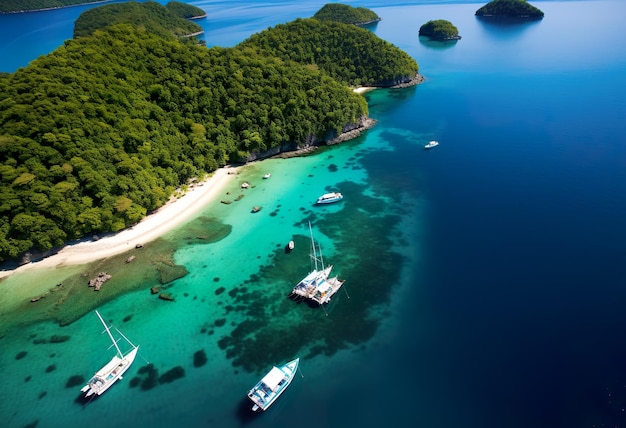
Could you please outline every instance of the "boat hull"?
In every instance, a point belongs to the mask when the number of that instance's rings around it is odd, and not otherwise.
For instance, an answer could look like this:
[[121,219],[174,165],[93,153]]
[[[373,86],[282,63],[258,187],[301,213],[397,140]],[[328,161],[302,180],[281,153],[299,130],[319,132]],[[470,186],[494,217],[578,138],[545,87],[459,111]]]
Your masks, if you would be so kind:
[[85,395],[86,398],[95,395],[101,395],[109,389],[117,380],[121,379],[124,374],[130,367],[134,361],[135,358],[138,351],[138,346],[121,359],[116,356],[112,360],[93,376],[90,380],[81,390]]
[[116,342],[121,339],[116,340],[111,333],[111,327],[105,321],[97,310],[95,312],[104,327],[107,334],[117,352],[115,356],[103,367],[97,372],[81,390],[85,398],[102,395],[106,391],[118,380],[122,378],[122,376],[131,366],[137,354],[139,347],[134,345],[127,337],[117,329],[115,329],[120,336],[124,338],[132,348],[130,351],[124,354]]
[[278,399],[291,383],[297,371],[299,363],[299,357],[289,362],[278,367],[274,366],[247,394],[248,398],[253,402],[252,410],[256,412],[266,410]]
[[329,204],[338,202],[342,200],[344,196],[340,193],[336,192],[335,193],[331,193],[325,194],[321,196],[317,199],[316,204]]

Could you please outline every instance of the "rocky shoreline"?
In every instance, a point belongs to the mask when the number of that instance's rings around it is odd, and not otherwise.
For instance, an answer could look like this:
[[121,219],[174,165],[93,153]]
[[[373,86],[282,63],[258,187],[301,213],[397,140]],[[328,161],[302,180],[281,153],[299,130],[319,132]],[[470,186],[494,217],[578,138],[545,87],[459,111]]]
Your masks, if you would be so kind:
[[[304,147],[301,147],[294,150],[286,151],[277,153],[268,157],[273,158],[281,158],[285,159],[302,156],[311,153],[321,146],[338,144],[359,137],[362,132],[375,126],[378,120],[368,117],[364,117],[359,125],[345,131],[336,137],[330,139],[321,144],[309,144]],[[425,79],[423,75],[417,74],[408,81],[387,87],[373,87],[370,89],[401,89],[421,84]]]
[[424,76],[423,76],[418,73],[412,78],[409,81],[405,82],[395,85],[391,86],[390,89],[397,89],[409,87],[414,86],[420,84],[425,80]]

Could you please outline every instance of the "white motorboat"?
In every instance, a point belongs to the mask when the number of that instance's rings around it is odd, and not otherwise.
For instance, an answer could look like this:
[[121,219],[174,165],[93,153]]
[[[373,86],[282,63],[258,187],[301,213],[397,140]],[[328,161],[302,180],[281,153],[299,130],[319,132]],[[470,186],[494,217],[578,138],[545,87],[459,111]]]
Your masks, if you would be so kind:
[[252,411],[267,410],[286,389],[292,381],[297,371],[299,363],[299,358],[298,358],[279,366],[274,366],[247,394],[248,398],[254,403]]
[[[90,397],[93,395],[101,395],[113,385],[117,380],[121,379],[123,374],[129,369],[135,358],[138,351],[139,346],[136,346],[117,329],[113,327],[121,337],[119,340],[115,340],[111,332],[111,327],[107,325],[98,311],[95,311],[102,324],[104,325],[105,330],[113,344],[110,346],[115,348],[117,352],[115,356],[103,367],[97,372],[81,390],[85,395],[85,397]],[[122,337],[131,346],[131,350],[125,354],[119,349],[118,342]]]
[[263,177],[265,179],[266,179],[270,178],[271,174],[270,173],[266,173]]
[[425,149],[430,149],[439,145],[439,142],[434,140],[432,141],[431,141],[424,146]]
[[313,270],[294,287],[291,293],[291,297],[297,299],[306,299],[316,302],[321,305],[329,302],[331,298],[341,287],[345,281],[337,279],[338,277],[330,277],[332,265],[325,267],[320,247],[316,244],[314,240],[310,223],[309,224],[311,239],[311,252],[310,256],[314,266]]
[[337,192],[333,192],[331,193],[327,193],[323,195],[318,198],[316,203],[319,204],[327,204],[337,202],[343,199],[343,195],[341,193]]

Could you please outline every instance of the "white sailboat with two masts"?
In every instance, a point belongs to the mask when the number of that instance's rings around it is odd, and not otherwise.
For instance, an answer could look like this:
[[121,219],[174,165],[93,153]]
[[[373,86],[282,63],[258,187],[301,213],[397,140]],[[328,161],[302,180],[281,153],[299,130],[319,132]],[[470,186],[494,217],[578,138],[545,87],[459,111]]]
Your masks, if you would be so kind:
[[[137,354],[139,346],[134,345],[121,331],[114,327],[115,331],[122,337],[116,341],[111,332],[111,327],[107,325],[97,310],[95,310],[97,315],[104,327],[106,332],[113,343],[109,348],[114,347],[117,351],[115,356],[103,367],[97,372],[81,390],[86,398],[89,397],[102,394],[112,386],[117,380],[121,379],[123,374],[129,369]],[[122,338],[131,345],[131,350],[124,354],[118,345],[118,341]]]
[[293,299],[306,299],[322,305],[329,302],[331,298],[341,287],[345,281],[337,279],[338,277],[330,277],[331,272],[333,265],[325,266],[320,246],[315,243],[310,222],[309,225],[311,240],[311,252],[310,256],[314,267],[312,271],[294,287],[290,295]]

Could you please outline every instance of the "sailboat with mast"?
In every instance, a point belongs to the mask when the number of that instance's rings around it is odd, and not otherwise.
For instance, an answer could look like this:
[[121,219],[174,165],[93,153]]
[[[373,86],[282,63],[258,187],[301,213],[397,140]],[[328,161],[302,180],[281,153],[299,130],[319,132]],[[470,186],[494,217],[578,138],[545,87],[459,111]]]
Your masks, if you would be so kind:
[[304,299],[315,302],[321,305],[329,302],[331,298],[341,287],[345,281],[337,279],[339,277],[330,277],[333,265],[325,266],[322,254],[321,247],[315,242],[310,221],[309,226],[311,241],[311,251],[310,255],[312,263],[314,266],[313,270],[294,287],[290,295],[293,299]]
[[[103,367],[97,372],[81,390],[84,394],[85,398],[102,394],[112,386],[117,380],[121,379],[123,374],[129,369],[137,354],[139,346],[134,345],[123,333],[116,328],[107,325],[98,311],[95,312],[103,325],[107,334],[112,342],[112,344],[109,348],[115,347],[116,351],[116,355]],[[125,354],[121,350],[117,343],[123,338],[133,348]],[[112,327],[121,337],[116,341],[111,332]]]

